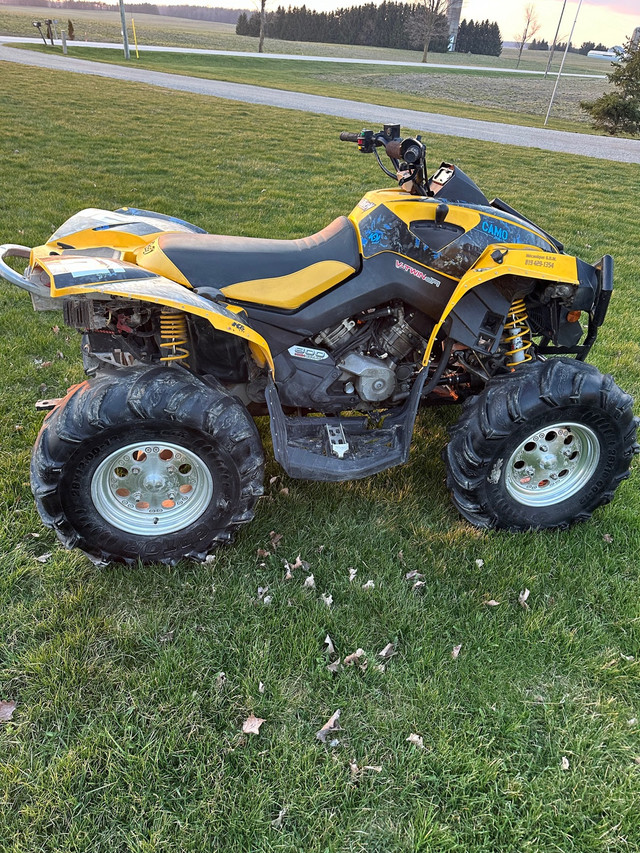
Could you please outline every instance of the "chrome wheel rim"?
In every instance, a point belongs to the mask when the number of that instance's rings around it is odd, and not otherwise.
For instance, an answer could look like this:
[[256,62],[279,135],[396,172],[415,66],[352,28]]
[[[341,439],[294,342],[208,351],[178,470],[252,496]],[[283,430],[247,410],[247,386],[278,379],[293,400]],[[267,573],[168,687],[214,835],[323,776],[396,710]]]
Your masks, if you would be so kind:
[[108,455],[97,468],[91,482],[91,498],[96,509],[105,520],[122,531],[145,536],[161,535],[182,530],[198,519],[210,502],[213,494],[213,481],[209,469],[197,455],[180,445],[167,442],[135,442],[122,447]]
[[597,468],[600,458],[600,446],[596,434],[588,427],[582,424],[562,422],[545,427],[533,433],[520,443],[508,460],[505,470],[505,485],[508,492],[518,503],[533,507],[539,507],[557,504],[573,496],[585,486]]

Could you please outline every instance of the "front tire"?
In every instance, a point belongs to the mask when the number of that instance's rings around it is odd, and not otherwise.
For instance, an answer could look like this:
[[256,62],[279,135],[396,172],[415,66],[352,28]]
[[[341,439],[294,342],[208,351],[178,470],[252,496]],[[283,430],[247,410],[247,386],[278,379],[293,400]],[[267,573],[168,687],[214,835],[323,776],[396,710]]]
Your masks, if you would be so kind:
[[181,558],[203,559],[215,545],[230,541],[238,527],[252,519],[254,506],[263,489],[263,452],[255,424],[243,405],[217,383],[205,384],[182,369],[145,368],[105,373],[74,388],[45,419],[32,455],[31,480],[37,508],[45,524],[53,528],[66,547],[78,547],[99,561],[176,563]]
[[467,401],[461,418],[451,431],[451,440],[446,450],[447,484],[457,509],[470,522],[481,528],[498,528],[516,531],[561,527],[587,519],[597,507],[610,501],[620,482],[628,477],[630,462],[639,449],[636,440],[637,421],[632,412],[632,398],[621,390],[610,376],[604,376],[593,366],[567,358],[558,358],[521,367],[514,374],[494,381],[481,393]]

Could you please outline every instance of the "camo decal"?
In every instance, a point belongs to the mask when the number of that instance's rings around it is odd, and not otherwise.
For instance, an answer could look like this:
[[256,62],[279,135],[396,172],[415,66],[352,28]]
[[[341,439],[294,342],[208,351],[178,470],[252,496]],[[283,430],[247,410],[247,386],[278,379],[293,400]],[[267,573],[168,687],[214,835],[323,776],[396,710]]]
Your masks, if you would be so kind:
[[[496,243],[520,244],[539,248],[545,251],[553,250],[549,241],[530,230],[520,227],[513,221],[486,215],[485,208],[478,209],[481,214],[480,221],[477,226],[455,238],[439,251],[433,251],[428,244],[427,227],[420,237],[411,232],[409,226],[382,204],[359,222],[364,257],[368,258],[385,251],[399,253],[433,270],[458,279],[462,277],[480,256],[487,246]],[[434,234],[437,227],[434,223]]]

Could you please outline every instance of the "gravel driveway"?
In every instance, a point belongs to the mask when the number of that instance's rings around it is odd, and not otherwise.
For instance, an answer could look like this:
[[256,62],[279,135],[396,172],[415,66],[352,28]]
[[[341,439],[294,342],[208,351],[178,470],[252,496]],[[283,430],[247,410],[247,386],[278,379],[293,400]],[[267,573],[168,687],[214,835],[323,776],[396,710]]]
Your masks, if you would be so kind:
[[[0,43],[0,60],[55,70],[61,70],[135,82],[226,99],[334,116],[359,122],[382,124],[389,119],[389,107],[327,97],[178,75],[76,59],[59,55],[43,54],[15,49]],[[466,119],[406,109],[393,109],[393,119],[406,127],[420,131],[580,155],[623,162],[640,163],[640,141],[565,132]]]

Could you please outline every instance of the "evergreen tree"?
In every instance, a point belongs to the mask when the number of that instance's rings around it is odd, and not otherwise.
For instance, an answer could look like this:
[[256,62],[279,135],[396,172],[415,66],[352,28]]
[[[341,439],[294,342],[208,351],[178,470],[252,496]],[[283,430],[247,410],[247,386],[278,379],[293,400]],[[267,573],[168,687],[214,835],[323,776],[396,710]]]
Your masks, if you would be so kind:
[[630,39],[625,45],[625,52],[621,59],[614,65],[614,70],[607,77],[619,91],[607,93],[595,101],[590,102],[582,101],[580,107],[590,114],[595,128],[603,130],[612,135],[623,133],[633,135],[640,133],[640,46],[634,45]]

